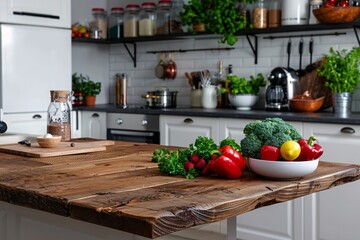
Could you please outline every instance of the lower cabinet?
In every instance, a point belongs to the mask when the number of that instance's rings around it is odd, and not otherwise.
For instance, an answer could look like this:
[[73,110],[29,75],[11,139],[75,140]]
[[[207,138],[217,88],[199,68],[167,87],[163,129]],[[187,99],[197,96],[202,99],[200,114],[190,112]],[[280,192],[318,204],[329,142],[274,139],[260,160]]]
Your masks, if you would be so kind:
[[38,112],[34,113],[18,113],[4,114],[4,119],[2,120],[6,122],[8,127],[7,132],[20,133],[27,134],[42,135],[46,134],[47,130],[47,112]]
[[[305,214],[305,230],[306,234],[305,239],[314,240],[350,240],[359,239],[360,232],[358,216],[360,216],[360,210],[359,206],[360,200],[360,181],[356,181],[342,186],[306,197],[305,205],[306,209]],[[360,145],[360,126],[353,125],[308,123],[304,123],[304,136],[308,136],[312,135],[316,136],[320,144],[324,149],[324,153],[320,160],[324,161],[360,164],[360,155],[357,155],[357,150]]]
[[168,145],[182,147],[188,147],[190,143],[194,143],[195,139],[199,136],[203,136],[212,138],[216,142],[214,143],[219,143],[218,130],[219,132],[219,124],[218,119],[214,118],[195,117],[181,116],[168,116],[160,115],[160,144],[164,145]]
[[100,139],[106,139],[106,134],[107,136],[106,129],[106,116],[107,112],[98,112],[86,111],[82,111],[81,114],[81,127],[82,137],[86,137]]

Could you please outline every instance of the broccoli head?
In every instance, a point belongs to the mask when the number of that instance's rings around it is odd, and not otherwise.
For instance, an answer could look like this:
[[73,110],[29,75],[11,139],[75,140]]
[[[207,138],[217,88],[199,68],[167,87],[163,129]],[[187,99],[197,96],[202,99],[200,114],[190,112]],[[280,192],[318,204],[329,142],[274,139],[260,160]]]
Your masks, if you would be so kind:
[[297,131],[294,126],[286,122],[280,118],[267,118],[263,120],[257,120],[250,123],[245,126],[244,130],[245,138],[241,141],[242,155],[250,157],[259,157],[260,153],[260,150],[263,145],[271,145],[279,147],[287,140],[292,140],[296,141],[302,137]]
[[263,145],[261,140],[253,133],[248,134],[245,138],[241,140],[240,144],[242,152],[243,155],[246,156],[255,158],[259,158],[260,156],[260,150],[262,146]]

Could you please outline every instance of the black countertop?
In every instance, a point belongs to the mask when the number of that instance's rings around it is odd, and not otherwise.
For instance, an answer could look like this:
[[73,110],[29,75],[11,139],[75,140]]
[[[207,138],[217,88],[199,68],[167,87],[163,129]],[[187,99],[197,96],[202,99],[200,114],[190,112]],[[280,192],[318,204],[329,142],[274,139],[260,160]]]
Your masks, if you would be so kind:
[[270,117],[279,117],[287,121],[295,121],[308,122],[325,123],[348,124],[360,124],[360,113],[352,113],[348,115],[336,115],[330,111],[311,113],[289,112],[282,112],[259,110],[246,110],[248,111],[232,109],[207,109],[199,108],[183,107],[160,109],[152,109],[139,106],[130,106],[126,109],[118,108],[110,104],[100,104],[93,107],[79,106],[74,108],[74,110],[91,111],[95,111],[111,113],[147,114],[154,115],[170,115],[179,116],[200,117],[223,118],[259,119],[262,119]]

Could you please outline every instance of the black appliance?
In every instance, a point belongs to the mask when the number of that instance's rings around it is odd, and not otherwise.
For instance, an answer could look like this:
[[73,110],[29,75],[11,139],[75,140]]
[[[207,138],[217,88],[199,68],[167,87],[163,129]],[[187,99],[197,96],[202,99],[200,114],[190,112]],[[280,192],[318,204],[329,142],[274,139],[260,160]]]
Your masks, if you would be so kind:
[[268,78],[270,83],[266,90],[266,103],[265,108],[266,110],[285,111],[289,110],[289,100],[293,98],[298,93],[299,87],[299,79],[296,73],[293,69],[289,68],[278,67],[273,69],[270,74]]

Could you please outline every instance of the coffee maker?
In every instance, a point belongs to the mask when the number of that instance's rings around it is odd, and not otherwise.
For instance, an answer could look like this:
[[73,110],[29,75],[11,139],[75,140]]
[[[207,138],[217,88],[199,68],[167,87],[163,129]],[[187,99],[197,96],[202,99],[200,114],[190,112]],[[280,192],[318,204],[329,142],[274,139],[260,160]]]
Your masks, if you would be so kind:
[[285,111],[289,110],[289,100],[293,98],[298,93],[299,87],[299,79],[294,69],[288,68],[278,67],[273,69],[270,74],[268,78],[270,83],[266,90],[266,102],[265,109],[268,110],[281,111]]

